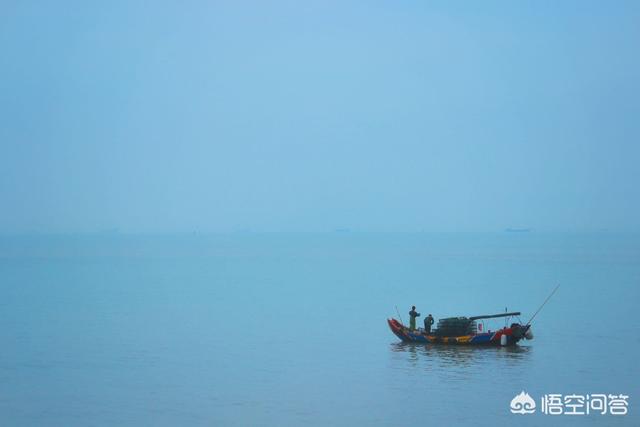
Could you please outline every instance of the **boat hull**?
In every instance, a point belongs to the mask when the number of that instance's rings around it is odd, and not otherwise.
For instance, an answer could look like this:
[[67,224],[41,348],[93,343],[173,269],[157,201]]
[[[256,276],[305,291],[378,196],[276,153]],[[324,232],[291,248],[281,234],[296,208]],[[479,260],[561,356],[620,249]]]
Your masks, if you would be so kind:
[[[474,345],[514,345],[522,338],[522,334],[518,334],[515,328],[504,328],[497,331],[469,335],[448,337],[431,334],[425,334],[417,330],[412,331],[397,320],[390,317],[387,321],[392,332],[400,339],[404,342],[410,342],[430,344]],[[500,344],[504,335],[506,338],[506,343]]]

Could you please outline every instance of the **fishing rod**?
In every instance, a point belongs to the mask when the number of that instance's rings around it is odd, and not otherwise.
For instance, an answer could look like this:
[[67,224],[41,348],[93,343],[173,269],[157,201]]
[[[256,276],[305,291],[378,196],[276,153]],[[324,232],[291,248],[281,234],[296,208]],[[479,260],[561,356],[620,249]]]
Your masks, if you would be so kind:
[[538,309],[524,327],[528,327],[531,323],[532,321],[541,310],[544,306],[555,293],[560,286],[560,284],[558,284],[551,293],[542,304]]
[[395,308],[401,322],[401,324],[405,324],[404,323],[401,316],[397,306],[396,304]]

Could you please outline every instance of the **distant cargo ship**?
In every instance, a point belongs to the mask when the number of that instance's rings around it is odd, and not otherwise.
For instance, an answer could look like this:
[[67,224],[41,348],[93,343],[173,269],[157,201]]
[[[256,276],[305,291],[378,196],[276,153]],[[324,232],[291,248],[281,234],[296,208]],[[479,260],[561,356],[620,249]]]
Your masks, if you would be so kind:
[[339,233],[348,233],[352,231],[348,228],[336,228],[334,231],[334,232]]

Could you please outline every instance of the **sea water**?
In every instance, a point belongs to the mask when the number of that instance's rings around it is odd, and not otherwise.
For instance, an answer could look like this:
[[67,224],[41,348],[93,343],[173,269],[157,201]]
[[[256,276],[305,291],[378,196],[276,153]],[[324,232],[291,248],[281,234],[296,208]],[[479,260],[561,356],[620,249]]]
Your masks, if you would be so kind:
[[[640,295],[640,236],[635,234],[533,233],[414,233],[247,234],[6,236],[0,238],[0,424],[9,426],[216,425],[368,425],[640,425],[638,304]],[[558,283],[561,287],[533,321],[534,340],[509,348],[484,348],[403,344],[390,332],[385,319],[400,315],[406,323],[411,304],[422,314],[437,318],[522,311],[521,321],[527,321]],[[550,394],[604,394],[628,395],[628,415],[546,415],[541,412],[541,397]],[[528,393],[539,406],[534,414],[512,414],[509,402],[522,391]],[[503,318],[484,322],[487,329],[503,328]]]

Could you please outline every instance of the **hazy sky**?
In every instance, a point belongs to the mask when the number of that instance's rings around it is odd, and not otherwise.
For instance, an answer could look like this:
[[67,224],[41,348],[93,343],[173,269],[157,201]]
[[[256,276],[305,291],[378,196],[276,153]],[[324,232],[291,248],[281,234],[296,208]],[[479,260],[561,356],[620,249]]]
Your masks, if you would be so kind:
[[527,2],[325,1],[52,2],[2,1],[0,17],[0,232],[137,231],[318,231],[348,228],[355,230],[501,230],[507,227],[531,227],[538,230],[640,230],[640,2],[537,1]]

